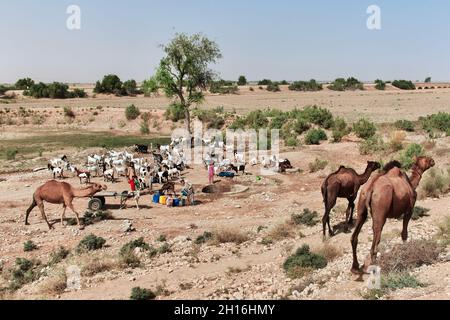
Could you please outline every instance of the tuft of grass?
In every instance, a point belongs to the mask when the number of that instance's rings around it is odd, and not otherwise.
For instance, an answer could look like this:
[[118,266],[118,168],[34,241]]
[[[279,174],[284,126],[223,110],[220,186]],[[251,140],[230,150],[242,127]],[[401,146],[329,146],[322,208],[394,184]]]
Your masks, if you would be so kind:
[[200,245],[205,243],[213,239],[214,235],[213,233],[205,231],[202,235],[198,236],[196,240],[194,242],[195,244]]
[[167,243],[163,243],[160,248],[157,249],[157,253],[162,254],[170,253],[171,251],[171,246],[166,242]]
[[142,237],[138,239],[130,242],[124,245],[121,249],[119,253],[120,262],[129,267],[135,268],[140,266],[141,262],[138,256],[136,255],[135,250],[136,248],[140,248],[146,251],[148,251],[152,248],[145,242],[143,237]]
[[426,175],[423,182],[422,181],[421,187],[427,197],[431,197],[438,198],[442,195],[446,193],[450,190],[450,173],[446,173],[442,170],[435,168],[428,171]]
[[148,289],[144,289],[139,287],[135,287],[131,289],[133,290],[132,291],[130,296],[130,300],[144,301],[153,300],[156,298],[156,294],[152,291]]
[[158,242],[166,242],[167,240],[167,236],[165,234],[161,234],[157,239]]
[[325,257],[325,259],[329,262],[330,262],[342,256],[343,254],[343,252],[338,248],[330,244],[326,243],[319,249],[314,251],[321,256]]
[[325,268],[327,265],[327,261],[325,257],[314,253],[310,252],[310,248],[308,245],[304,245],[296,251],[295,254],[287,258],[283,265],[284,270],[289,277],[294,279],[297,278],[302,277],[314,270],[321,269]]
[[71,119],[74,119],[76,116],[74,112],[71,107],[65,107],[63,108],[64,116]]
[[33,241],[29,240],[28,241],[24,243],[24,252],[29,252],[34,251],[38,249],[38,247]]
[[57,295],[63,293],[67,287],[67,278],[66,273],[62,270],[58,270],[55,275],[52,276],[45,280],[40,286],[40,292],[50,295]]
[[6,157],[6,159],[12,161],[10,160],[15,160],[16,157],[18,153],[18,150],[14,148],[8,148],[10,149],[6,149],[5,153]]
[[77,252],[81,252],[92,251],[98,250],[102,248],[106,242],[106,240],[101,237],[98,237],[93,234],[91,234],[87,236],[82,240],[81,240],[77,247]]
[[284,223],[276,225],[275,227],[271,229],[267,235],[263,240],[264,244],[270,244],[274,242],[275,241],[280,241],[286,239],[295,237],[295,228],[291,221],[289,221]]
[[38,260],[30,260],[23,258],[17,258],[15,262],[15,268],[9,270],[9,290],[15,291],[19,289],[24,285],[35,281],[39,278],[41,269],[42,269],[42,263]]
[[402,272],[400,273],[393,273],[386,276],[382,277],[381,284],[382,289],[393,290],[397,290],[407,288],[417,288],[424,287],[426,284],[421,283],[418,279],[407,272]]
[[[104,220],[110,220],[115,219],[110,211],[105,211],[101,210],[95,212],[87,210],[89,211],[86,211],[82,219],[84,225],[86,226],[91,225]],[[74,221],[70,221],[71,224]]]
[[319,222],[318,218],[318,214],[316,211],[312,211],[309,209],[304,209],[302,213],[300,214],[293,214],[291,217],[292,222],[296,225],[304,225],[309,227],[313,227],[314,226]]
[[249,236],[245,233],[240,230],[236,229],[221,229],[217,231],[214,234],[213,242],[216,244],[230,243],[241,244],[249,240]]
[[81,270],[81,274],[82,276],[91,277],[97,274],[105,272],[111,270],[116,266],[116,262],[110,259],[101,258],[97,257],[89,257],[83,264],[83,266]]
[[439,231],[437,236],[440,243],[442,243],[442,245],[446,246],[450,245],[450,217],[447,217],[444,221],[444,222],[439,225]]

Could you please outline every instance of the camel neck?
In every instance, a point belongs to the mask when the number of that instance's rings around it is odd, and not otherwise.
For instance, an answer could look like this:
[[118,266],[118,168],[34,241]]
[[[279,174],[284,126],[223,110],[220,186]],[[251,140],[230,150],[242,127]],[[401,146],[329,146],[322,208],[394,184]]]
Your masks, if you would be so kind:
[[423,172],[419,167],[415,166],[413,166],[412,171],[412,173],[410,177],[410,183],[414,190],[416,190],[422,178]]
[[367,182],[371,175],[373,171],[370,167],[367,167],[365,171],[362,175],[358,175],[359,181],[360,179],[360,184],[365,184]]

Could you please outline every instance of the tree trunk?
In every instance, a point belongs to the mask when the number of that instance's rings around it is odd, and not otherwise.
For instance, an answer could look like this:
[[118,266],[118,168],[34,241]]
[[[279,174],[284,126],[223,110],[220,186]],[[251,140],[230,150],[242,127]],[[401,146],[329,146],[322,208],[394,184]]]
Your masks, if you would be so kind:
[[190,135],[192,135],[191,128],[191,120],[189,107],[185,106],[184,109],[185,107],[185,114],[186,128]]

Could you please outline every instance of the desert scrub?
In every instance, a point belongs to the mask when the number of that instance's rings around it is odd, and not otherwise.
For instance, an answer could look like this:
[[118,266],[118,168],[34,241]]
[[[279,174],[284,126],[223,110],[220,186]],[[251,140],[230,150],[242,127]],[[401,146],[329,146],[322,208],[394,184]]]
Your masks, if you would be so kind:
[[314,226],[319,222],[318,219],[318,214],[316,211],[312,211],[309,209],[304,209],[302,213],[298,214],[293,214],[291,217],[292,222],[296,225],[304,225],[309,227],[313,227]]
[[32,241],[30,240],[24,243],[24,252],[29,252],[34,251],[38,249],[38,246]]
[[5,151],[6,157],[7,160],[12,161],[10,160],[15,160],[16,157],[18,153],[18,150],[14,148],[10,148]]
[[295,229],[295,225],[292,223],[292,219],[283,223],[279,224],[272,228],[268,233],[263,239],[262,244],[265,245],[271,244],[275,241],[280,241],[285,239],[294,238],[296,235]]
[[314,270],[326,268],[327,262],[326,258],[320,255],[310,252],[310,248],[308,245],[304,245],[296,251],[295,254],[287,258],[283,265],[283,267],[287,275],[292,278],[299,278],[304,276]]
[[364,141],[362,141],[359,145],[359,150],[361,155],[371,155],[373,154],[385,152],[388,148],[389,146],[383,141],[382,137],[376,135]]
[[379,260],[379,265],[384,274],[388,274],[394,272],[402,272],[417,268],[423,265],[430,265],[436,263],[440,254],[443,249],[436,241],[430,240],[415,240],[394,247],[391,251],[382,254]]
[[437,235],[438,240],[442,245],[446,246],[450,245],[450,217],[447,217],[439,226],[439,231]]
[[390,292],[406,288],[411,288],[415,289],[427,286],[422,283],[414,276],[407,272],[401,272],[399,273],[393,273],[385,275],[382,275],[379,289],[374,289],[368,290],[362,294],[363,299],[368,300],[378,300],[389,294]]
[[353,130],[358,137],[366,140],[373,137],[376,134],[377,130],[375,124],[366,119],[361,119],[357,122],[353,124]]
[[215,235],[211,232],[207,232],[207,231],[202,234],[203,235],[198,236],[194,242],[195,244],[200,245],[212,240],[214,236]]
[[337,143],[341,141],[343,137],[347,135],[351,132],[351,128],[349,128],[346,122],[343,118],[338,117],[334,120],[333,131],[332,130],[333,138],[333,142]]
[[442,170],[434,168],[427,173],[425,178],[421,185],[422,190],[427,197],[431,197],[438,198],[442,195],[446,193],[450,190],[450,172],[445,172]]
[[411,169],[413,165],[415,162],[414,158],[417,157],[424,156],[425,152],[424,148],[420,145],[415,143],[408,145],[405,150],[401,153],[400,158],[400,163],[402,164],[402,168],[406,169],[407,170]]
[[69,256],[70,252],[69,250],[62,246],[59,247],[59,248],[54,251],[50,254],[50,259],[48,264],[50,265],[54,265],[59,263],[65,259]]
[[161,234],[157,239],[158,242],[166,242],[167,240],[167,236],[165,234]]
[[131,289],[133,290],[132,291],[130,296],[130,300],[144,301],[153,300],[156,298],[156,294],[152,291],[148,289],[144,289],[139,287],[135,287]]
[[126,119],[130,121],[133,120],[137,119],[140,115],[141,114],[139,109],[133,104],[129,106],[125,109],[125,115]]
[[42,265],[40,261],[36,260],[30,260],[23,258],[17,258],[15,262],[15,268],[11,269],[9,278],[10,282],[9,289],[14,291],[20,289],[24,285],[35,281],[39,278],[41,269],[42,269]]
[[[104,220],[110,220],[114,218],[111,212],[102,210],[95,212],[89,210],[85,212],[83,217],[82,218],[83,225],[86,226],[91,225]],[[71,225],[75,225],[76,223],[76,219],[70,219],[69,224]]]
[[[415,221],[416,221],[424,217],[428,217],[431,216],[427,213],[431,210],[430,209],[418,206],[415,206],[414,210],[413,208],[413,213],[411,219]],[[402,220],[404,215],[402,215],[402,216],[398,218],[398,220]]]
[[169,243],[166,242],[164,243],[157,249],[157,253],[160,254],[164,254],[172,252],[171,247],[169,244]]
[[138,239],[130,242],[124,245],[119,252],[120,263],[121,262],[125,265],[130,267],[135,268],[140,266],[141,262],[138,256],[137,256],[135,252],[137,248],[139,248],[145,251],[149,251],[151,249],[150,245],[145,242],[143,237],[142,237]]
[[328,161],[325,160],[315,159],[315,161],[309,164],[309,169],[310,173],[314,173],[325,169],[328,165]]
[[389,147],[392,152],[396,152],[402,150],[403,148],[403,143],[406,137],[406,133],[403,131],[394,131],[391,135],[391,140],[389,144]]
[[65,107],[63,108],[64,116],[71,119],[74,119],[76,116],[74,112],[71,107]]
[[415,127],[413,122],[408,120],[397,120],[394,125],[397,129],[402,130],[409,132],[413,132],[415,131]]
[[241,231],[237,229],[222,229],[220,230],[219,230],[214,233],[214,237],[212,241],[216,244],[230,243],[241,244],[249,240],[249,238],[248,234]]
[[104,247],[106,240],[101,237],[97,237],[96,235],[92,234],[91,234],[87,236],[82,240],[81,240],[77,247],[77,252],[81,252],[92,251],[98,250]]
[[310,145],[319,145],[321,141],[327,140],[328,139],[326,134],[324,130],[320,129],[311,129],[307,134],[305,137],[305,144]]

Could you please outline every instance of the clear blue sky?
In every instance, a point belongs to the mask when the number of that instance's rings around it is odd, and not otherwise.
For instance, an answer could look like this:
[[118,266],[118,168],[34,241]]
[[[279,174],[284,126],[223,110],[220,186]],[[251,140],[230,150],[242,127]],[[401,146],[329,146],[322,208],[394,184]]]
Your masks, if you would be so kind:
[[[150,76],[157,66],[162,54],[159,45],[167,42],[176,32],[203,33],[218,43],[224,57],[214,68],[224,79],[235,79],[242,73],[250,80],[265,78],[295,80],[311,79],[326,80],[352,75],[364,80],[403,78],[420,81],[431,75],[435,81],[450,80],[450,0],[411,1],[403,0],[317,0],[313,1],[291,0],[229,0],[225,1],[205,0],[135,0],[121,1],[99,0],[1,0],[0,34],[2,41],[0,52],[0,82],[14,82],[18,77],[30,76],[39,81],[92,82],[109,73],[116,73],[124,80],[133,78],[139,81]],[[80,5],[82,12],[82,30],[70,32],[66,27],[66,7],[71,4]],[[371,31],[366,28],[367,8],[371,3],[381,7],[382,31]]]

